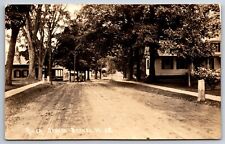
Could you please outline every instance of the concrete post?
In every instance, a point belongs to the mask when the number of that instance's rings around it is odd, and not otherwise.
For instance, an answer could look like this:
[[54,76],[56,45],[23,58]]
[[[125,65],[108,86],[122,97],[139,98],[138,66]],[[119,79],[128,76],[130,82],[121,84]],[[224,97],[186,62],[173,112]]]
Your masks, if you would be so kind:
[[42,81],[45,81],[45,77],[43,73],[42,77]]
[[198,81],[198,100],[196,101],[205,101],[205,80],[203,79],[199,80]]
[[47,82],[50,82],[49,76],[47,76]]

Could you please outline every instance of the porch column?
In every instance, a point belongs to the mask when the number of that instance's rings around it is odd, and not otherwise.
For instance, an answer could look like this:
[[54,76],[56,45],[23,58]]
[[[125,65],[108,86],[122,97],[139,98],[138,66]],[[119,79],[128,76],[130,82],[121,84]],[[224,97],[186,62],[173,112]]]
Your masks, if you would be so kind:
[[177,69],[176,64],[176,57],[173,57],[173,69]]
[[188,74],[188,87],[191,87],[191,72],[193,72],[193,68],[194,68],[193,62],[192,61],[189,67]]
[[206,68],[209,69],[210,68],[209,59],[210,58],[207,58],[206,63]]

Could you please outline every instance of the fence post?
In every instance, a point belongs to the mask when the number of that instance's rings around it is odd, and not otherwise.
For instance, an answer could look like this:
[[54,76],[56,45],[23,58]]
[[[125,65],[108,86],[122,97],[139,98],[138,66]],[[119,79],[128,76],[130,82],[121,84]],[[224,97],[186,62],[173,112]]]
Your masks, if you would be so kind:
[[198,100],[196,101],[205,101],[205,80],[203,79],[199,80],[198,81]]

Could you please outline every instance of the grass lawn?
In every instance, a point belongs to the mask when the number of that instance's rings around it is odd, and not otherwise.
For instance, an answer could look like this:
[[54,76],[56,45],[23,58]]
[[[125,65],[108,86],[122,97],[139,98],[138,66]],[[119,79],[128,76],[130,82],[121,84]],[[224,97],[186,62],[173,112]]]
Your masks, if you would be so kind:
[[[207,99],[205,100],[207,101],[201,102],[197,102],[197,97],[189,96],[191,95],[182,94],[174,92],[164,90],[150,87],[141,85],[134,83],[128,83],[125,81],[121,82],[123,81],[109,81],[114,85],[118,85],[116,86],[124,87],[126,88],[127,87],[136,89],[134,90],[138,90],[142,91],[161,95],[161,96],[172,97],[176,99],[182,99],[193,102],[197,104],[198,103],[209,105],[217,107],[219,107],[221,106],[221,102],[211,100]],[[168,86],[169,88],[169,85],[165,85],[163,86]],[[179,87],[175,87],[173,88],[177,88]],[[183,89],[186,90],[188,89]],[[161,84],[160,86],[162,86]]]
[[[187,86],[187,83],[183,83],[167,82],[162,82],[158,81],[160,82],[156,83],[156,85],[169,87],[174,88],[178,88],[178,89],[190,91],[194,92],[198,92],[198,88],[197,84],[194,84],[190,87]],[[221,88],[217,88],[213,90],[210,90],[206,88],[206,94],[216,95],[217,96],[221,96]]]
[[10,90],[18,88],[32,83],[39,82],[36,80],[31,81],[25,80],[14,80],[13,79],[12,84],[11,86],[5,85],[5,92]]

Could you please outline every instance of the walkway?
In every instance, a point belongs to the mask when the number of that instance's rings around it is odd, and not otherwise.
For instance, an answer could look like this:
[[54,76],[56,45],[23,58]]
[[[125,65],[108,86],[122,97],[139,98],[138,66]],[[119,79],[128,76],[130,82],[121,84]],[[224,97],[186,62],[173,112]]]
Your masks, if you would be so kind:
[[7,98],[19,93],[20,93],[28,89],[36,86],[40,84],[44,83],[44,81],[40,81],[40,82],[33,83],[28,85],[25,85],[25,86],[10,90],[6,92],[5,93],[5,98]]

